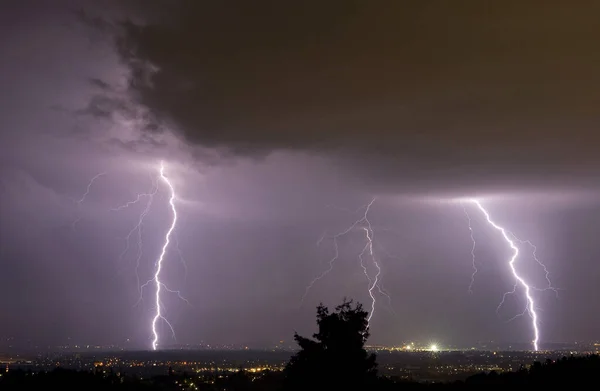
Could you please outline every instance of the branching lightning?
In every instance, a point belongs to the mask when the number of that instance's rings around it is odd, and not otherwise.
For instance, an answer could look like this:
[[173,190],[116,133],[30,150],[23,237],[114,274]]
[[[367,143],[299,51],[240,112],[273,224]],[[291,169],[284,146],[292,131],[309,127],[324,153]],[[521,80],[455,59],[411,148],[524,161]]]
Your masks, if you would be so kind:
[[137,195],[135,199],[115,208],[110,209],[113,211],[120,211],[130,207],[140,202],[144,199],[147,199],[145,206],[138,218],[138,222],[128,233],[125,238],[126,242],[126,246],[122,253],[120,254],[119,259],[121,259],[129,252],[131,236],[135,233],[137,233],[137,251],[135,272],[137,281],[137,286],[139,287],[140,295],[139,304],[142,300],[142,291],[139,279],[139,269],[140,263],[143,253],[143,224],[146,217],[149,214],[154,198],[158,191],[158,180],[153,180],[153,184],[151,190],[146,193],[141,193]]
[[163,265],[164,258],[167,252],[170,243],[171,235],[175,229],[177,221],[177,212],[174,201],[175,199],[175,190],[168,178],[164,173],[164,165],[161,161],[160,172],[160,178],[166,183],[170,190],[170,195],[169,202],[173,216],[172,218],[172,222],[165,236],[164,243],[160,254],[156,262],[156,270],[153,279],[154,284],[156,289],[155,296],[156,313],[152,321],[152,330],[154,337],[152,344],[153,350],[156,350],[158,345],[159,337],[157,330],[157,324],[159,320],[164,321],[174,333],[173,327],[163,315],[162,311],[161,288],[163,287],[168,290],[160,279],[160,275]]
[[[138,217],[135,225],[125,237],[126,245],[118,259],[122,259],[130,250],[132,237],[135,233],[137,240],[137,252],[135,260],[136,278],[140,296],[136,305],[142,302],[144,288],[151,286],[155,287],[154,294],[154,313],[150,325],[152,336],[152,350],[158,350],[160,335],[158,328],[160,321],[167,325],[171,331],[173,338],[175,338],[174,328],[164,315],[165,308],[162,297],[164,292],[173,293],[188,304],[190,303],[177,291],[170,289],[161,278],[161,273],[164,269],[166,256],[172,242],[177,251],[183,267],[187,269],[176,235],[176,228],[178,219],[175,201],[176,197],[175,189],[165,172],[165,163],[161,161],[157,175],[152,180],[152,185],[149,191],[137,194],[134,199],[109,210],[118,212],[143,202],[143,208]],[[143,254],[143,230],[144,222],[152,208],[155,197],[158,194],[161,180],[169,190],[169,208],[172,214],[172,218],[164,237],[160,253],[154,264],[154,270],[152,278],[145,283],[140,285],[139,270],[140,264]],[[100,173],[93,177],[88,184],[86,192],[80,199],[75,201],[78,205],[82,204],[89,193],[94,182],[105,173]],[[73,224],[75,226],[78,218]]]
[[[178,214],[176,204],[177,195],[175,187],[165,172],[165,163],[161,161],[157,175],[153,177],[152,186],[147,192],[140,193],[132,200],[111,210],[117,212],[141,203],[143,207],[134,226],[125,237],[126,246],[119,258],[123,258],[129,251],[133,234],[137,238],[136,273],[140,296],[138,303],[142,302],[144,288],[153,288],[153,315],[150,325],[152,337],[152,349],[157,350],[160,344],[159,324],[163,323],[169,327],[174,339],[175,335],[174,328],[165,315],[164,295],[168,293],[175,294],[187,303],[178,291],[170,289],[165,283],[163,274],[166,264],[166,258],[173,245],[185,269],[186,265],[180,250],[177,237]],[[507,262],[514,282],[511,290],[504,293],[496,311],[500,311],[508,296],[523,291],[526,301],[524,310],[508,321],[527,314],[531,320],[531,327],[533,335],[532,344],[535,351],[539,351],[540,334],[539,315],[535,300],[534,292],[551,290],[558,295],[558,290],[553,287],[548,269],[537,256],[537,247],[528,240],[521,240],[513,233],[495,222],[478,199],[468,199],[469,203],[477,207],[489,225],[501,234],[512,253]],[[369,324],[375,312],[378,295],[385,296],[391,304],[391,298],[382,286],[382,271],[380,262],[374,251],[375,232],[369,218],[369,213],[376,199],[374,197],[370,202],[353,213],[361,213],[360,217],[344,230],[328,238],[333,241],[334,255],[329,261],[327,269],[313,279],[306,288],[301,300],[304,302],[311,288],[333,270],[336,262],[340,256],[339,239],[353,231],[364,232],[364,245],[357,257],[367,283],[367,292],[371,300],[370,310],[367,319]],[[143,253],[143,228],[145,219],[151,210],[156,197],[161,187],[162,182],[168,190],[168,202],[171,218],[163,239],[159,255],[155,261],[152,277],[141,286],[138,271]],[[533,259],[543,270],[546,282],[544,287],[535,287],[518,271],[517,264],[523,247],[531,249]],[[472,272],[468,291],[472,294],[477,272],[476,251],[477,247],[472,218],[464,202],[462,206],[466,219],[472,244],[471,251]],[[95,182],[107,173],[102,172],[91,178],[83,195],[74,201],[78,208],[85,202]],[[317,244],[323,242],[327,237],[324,232]],[[72,224],[73,228],[81,218],[77,218]]]
[[[371,300],[371,309],[368,316],[369,323],[374,314],[376,305],[376,301],[375,288],[380,295],[386,296],[389,302],[391,302],[391,298],[381,285],[381,268],[374,252],[374,232],[369,217],[369,212],[376,199],[374,197],[368,204],[358,209],[357,212],[364,208],[364,214],[346,229],[331,237],[334,248],[334,255],[328,262],[328,268],[316,277],[308,284],[302,297],[301,303],[303,303],[310,290],[316,282],[322,279],[333,270],[335,263],[339,257],[339,250],[338,239],[356,229],[361,228],[365,234],[366,243],[362,250],[358,256],[359,262],[368,283],[368,293]],[[376,270],[375,276],[371,277],[365,264],[364,257],[368,253],[372,264]],[[325,238],[326,234],[324,233],[317,242],[318,246]]]
[[100,172],[90,179],[86,188],[86,190],[80,199],[74,200],[78,210],[78,215],[71,225],[73,230],[74,229],[75,229],[76,224],[82,219],[79,215],[79,210],[86,199],[90,192],[92,187],[96,180],[105,175],[106,175],[106,172]]
[[534,287],[532,285],[532,289],[538,291],[546,291],[550,290],[554,292],[558,299],[558,294],[559,290],[553,286],[552,282],[550,278],[550,273],[547,268],[545,264],[537,257],[537,248],[531,241],[527,240],[522,240],[518,238],[513,234],[511,233],[512,238],[521,244],[526,244],[532,248],[532,256],[534,261],[543,269],[546,282],[546,286],[542,288]]
[[471,280],[468,288],[468,292],[471,293],[473,292],[473,286],[475,282],[475,277],[478,272],[476,261],[475,253],[476,247],[476,243],[473,230],[472,223],[470,216],[465,206],[463,204],[463,210],[465,214],[468,223],[468,227],[470,232],[470,236],[472,243],[471,253],[472,259],[472,267],[473,271],[471,276]]
[[[176,228],[178,216],[175,204],[176,195],[174,186],[165,174],[165,169],[164,162],[161,162],[160,166],[158,179],[162,180],[169,189],[169,204],[172,215],[171,223],[165,235],[160,254],[155,263],[155,271],[152,278],[140,286],[140,302],[142,299],[143,288],[153,285],[155,289],[154,309],[155,313],[152,319],[151,328],[153,337],[152,344],[152,349],[157,351],[160,337],[157,328],[160,320],[167,325],[172,333],[172,337],[175,338],[175,332],[173,326],[167,319],[164,314],[164,307],[161,294],[163,291],[176,294],[182,300],[189,304],[179,291],[170,289],[161,279],[161,273],[163,269],[166,255],[172,241],[172,237]],[[152,193],[143,194],[149,196],[149,200],[139,219],[138,224],[130,233],[136,230],[140,233],[143,220],[151,204],[154,195],[158,190],[158,180]],[[185,263],[178,246],[177,240],[173,237],[176,247],[185,268]],[[136,200],[140,198],[139,194]],[[138,253],[138,262],[139,260],[139,251]]]
[[[373,250],[372,229],[367,219],[368,227],[363,227],[364,232],[366,237],[367,243],[359,255],[360,262],[366,277],[369,282],[369,287],[368,291],[371,298],[371,310],[367,319],[368,322],[370,322],[375,310],[376,299],[373,293],[374,288],[378,286],[378,291],[383,294],[385,294],[378,285],[379,279],[381,273],[381,269],[374,255]],[[377,270],[375,277],[371,279],[366,268],[363,263],[363,255],[367,250],[367,248],[373,264]]]
[[[513,233],[500,226],[493,221],[489,213],[477,199],[468,200],[475,205],[482,213],[489,224],[495,229],[500,232],[506,242],[512,250],[513,254],[508,261],[509,268],[515,280],[515,283],[512,290],[504,293],[501,301],[496,310],[498,312],[504,303],[507,296],[515,293],[520,285],[524,291],[526,299],[526,306],[522,313],[516,315],[511,320],[523,315],[528,314],[531,319],[531,325],[533,332],[533,338],[532,343],[535,351],[539,350],[540,331],[539,330],[539,319],[535,302],[532,291],[537,290],[545,291],[548,290],[558,291],[552,285],[547,268],[536,256],[536,248],[530,241],[518,239]],[[544,270],[547,283],[546,288],[535,288],[525,280],[516,269],[516,262],[520,254],[520,250],[516,243],[530,245],[533,249],[533,258]],[[473,266],[474,270],[469,288],[470,293],[477,270],[475,263],[475,239],[474,239],[470,216],[465,208],[464,210],[468,220],[473,244],[471,253],[473,257]]]

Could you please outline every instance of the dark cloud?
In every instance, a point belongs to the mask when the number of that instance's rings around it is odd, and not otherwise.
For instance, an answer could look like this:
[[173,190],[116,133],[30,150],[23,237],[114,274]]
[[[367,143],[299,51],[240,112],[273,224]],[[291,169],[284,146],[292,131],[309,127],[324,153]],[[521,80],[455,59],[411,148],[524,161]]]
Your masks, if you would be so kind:
[[94,95],[86,107],[83,108],[76,111],[77,114],[84,115],[89,115],[95,117],[106,119],[112,118],[115,112],[122,112],[126,111],[125,101],[120,101],[115,98],[99,95]]
[[100,79],[96,78],[90,78],[89,81],[91,85],[96,87],[104,91],[111,91],[112,89],[110,85],[106,82]]
[[[383,160],[373,167],[405,174],[398,177],[419,181],[448,177],[461,186],[480,182],[483,177],[498,185],[564,181],[596,170],[600,162],[595,146],[599,142],[595,126],[600,98],[599,55],[595,47],[600,28],[596,20],[600,5],[592,2],[530,2],[504,1],[499,3],[426,1],[414,2],[377,1],[371,2],[346,1],[258,2],[230,1],[214,2],[178,1],[174,7],[170,1],[162,19],[152,15],[145,24],[126,23],[118,41],[122,59],[132,65],[134,79],[130,87],[139,101],[157,115],[176,123],[189,143],[227,148],[239,154],[259,154],[278,149],[296,149],[325,152],[339,149],[352,157],[364,153]],[[148,75],[139,64],[152,64],[156,71]]]

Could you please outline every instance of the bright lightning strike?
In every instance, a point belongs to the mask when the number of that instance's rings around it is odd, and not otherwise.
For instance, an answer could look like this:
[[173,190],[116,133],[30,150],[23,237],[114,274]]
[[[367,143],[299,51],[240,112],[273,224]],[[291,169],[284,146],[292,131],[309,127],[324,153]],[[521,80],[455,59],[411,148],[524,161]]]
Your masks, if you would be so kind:
[[[333,236],[334,256],[330,259],[328,268],[312,280],[305,290],[301,303],[303,303],[313,285],[324,277],[333,270],[335,263],[339,257],[339,250],[338,239],[359,227],[365,232],[366,243],[362,250],[358,256],[360,264],[368,283],[368,293],[371,300],[371,310],[368,316],[369,323],[374,314],[376,305],[376,301],[375,288],[380,295],[386,296],[389,302],[391,302],[391,298],[387,292],[381,287],[381,268],[377,259],[374,253],[374,234],[372,226],[368,216],[371,207],[375,201],[374,197],[368,204],[359,209],[364,209],[364,214],[346,229]],[[364,262],[364,257],[367,252],[373,265],[377,271],[374,277],[370,276],[367,268]],[[324,233],[317,243],[319,244],[326,238]]]
[[170,328],[173,332],[173,327],[164,316],[162,312],[161,287],[165,286],[160,279],[160,275],[163,265],[163,261],[169,247],[171,235],[176,226],[177,220],[177,211],[175,205],[175,190],[172,184],[164,173],[164,163],[161,161],[160,170],[160,178],[168,185],[170,192],[169,202],[173,216],[171,224],[165,236],[163,247],[156,263],[156,270],[153,279],[156,288],[155,297],[156,312],[152,322],[152,330],[154,337],[152,344],[153,350],[156,350],[158,345],[159,337],[157,330],[157,324],[159,320],[164,321]]
[[[365,275],[370,284],[368,291],[371,298],[371,310],[367,319],[368,322],[370,322],[375,310],[376,299],[373,292],[374,288],[378,287],[380,293],[383,293],[381,289],[378,284],[380,275],[381,273],[381,269],[374,255],[373,250],[372,229],[367,219],[368,227],[363,227],[366,236],[367,244],[359,256]],[[372,260],[373,265],[377,268],[377,272],[373,280],[370,278],[366,268],[362,261],[362,256],[367,249]]]
[[[176,196],[175,189],[165,173],[165,169],[164,162],[161,162],[157,178],[153,182],[153,187],[149,192],[137,194],[137,198],[111,210],[119,211],[139,203],[142,199],[147,198],[145,206],[138,218],[137,224],[131,229],[126,237],[127,245],[121,256],[122,257],[126,254],[129,248],[130,239],[133,234],[137,232],[137,238],[138,250],[136,260],[136,275],[140,292],[140,296],[138,304],[143,300],[143,289],[151,285],[155,286],[155,305],[154,309],[155,313],[151,322],[151,329],[153,338],[152,343],[152,349],[157,350],[159,343],[159,333],[157,329],[160,320],[168,326],[171,331],[173,338],[175,338],[175,332],[173,326],[164,315],[164,306],[161,295],[163,291],[176,294],[182,300],[189,304],[179,291],[169,289],[161,279],[161,272],[162,272],[166,255],[172,240],[171,236],[173,235],[177,224],[177,212],[175,204],[175,200]],[[152,278],[142,285],[139,285],[139,277],[137,271],[142,255],[143,242],[142,237],[142,229],[145,218],[150,211],[155,196],[159,190],[159,181],[163,181],[169,189],[169,204],[171,211],[173,217],[164,238],[163,244],[160,254],[155,263],[155,270]],[[183,265],[185,264],[175,236],[173,239],[174,243]]]
[[[518,314],[517,317],[527,313],[531,319],[531,324],[533,332],[533,338],[532,343],[535,351],[539,350],[539,342],[540,336],[538,315],[536,311],[536,305],[532,293],[533,290],[552,290],[556,291],[551,284],[547,268],[539,260],[535,254],[536,248],[531,242],[519,240],[515,235],[493,221],[489,213],[478,200],[473,199],[469,200],[482,212],[485,217],[487,222],[495,229],[501,233],[504,239],[513,251],[513,254],[509,260],[508,264],[512,274],[515,279],[515,284],[512,290],[504,294],[501,302],[497,309],[498,311],[503,304],[506,297],[511,294],[515,293],[519,285],[524,289],[527,304],[522,314]],[[545,289],[538,289],[530,285],[517,271],[515,264],[520,254],[520,250],[516,243],[523,244],[527,244],[533,248],[533,256],[536,262],[543,267],[548,285]],[[469,227],[471,231],[471,237],[473,241],[473,249],[472,254],[474,260],[474,253],[475,243],[469,216],[465,208],[465,212],[469,220]],[[473,274],[473,279],[476,272],[475,264],[473,263],[475,270]]]
[[546,266],[537,256],[537,248],[531,241],[527,240],[522,240],[518,238],[513,234],[511,232],[512,238],[521,244],[526,244],[532,248],[532,256],[534,261],[543,269],[546,282],[546,287],[542,288],[532,287],[532,289],[539,291],[545,291],[550,290],[554,292],[558,299],[558,289],[552,286],[552,282],[550,278],[550,274]]
[[[143,289],[151,285],[155,287],[154,300],[155,304],[153,317],[151,322],[152,342],[152,349],[157,350],[160,338],[158,329],[159,321],[163,321],[170,329],[175,339],[174,328],[164,315],[163,292],[173,293],[188,304],[190,303],[177,291],[169,289],[161,278],[161,273],[164,267],[165,258],[171,244],[174,244],[184,268],[187,268],[181,253],[175,233],[178,217],[175,202],[176,197],[175,188],[165,173],[165,164],[161,161],[157,176],[153,180],[151,189],[147,192],[137,194],[136,198],[110,210],[118,212],[143,202],[144,207],[138,217],[136,225],[129,231],[125,238],[126,246],[119,259],[123,258],[129,250],[132,237],[135,233],[137,238],[136,273],[140,295],[139,303],[143,300]],[[159,191],[159,181],[164,182],[169,190],[169,205],[172,215],[172,219],[165,235],[160,254],[155,263],[153,277],[144,284],[140,286],[138,270],[143,253],[143,230],[144,220],[150,212],[156,195]],[[106,173],[99,173],[91,179],[82,197],[74,202],[79,206],[83,203],[90,192],[95,181]],[[79,218],[73,222],[73,226],[78,222]]]

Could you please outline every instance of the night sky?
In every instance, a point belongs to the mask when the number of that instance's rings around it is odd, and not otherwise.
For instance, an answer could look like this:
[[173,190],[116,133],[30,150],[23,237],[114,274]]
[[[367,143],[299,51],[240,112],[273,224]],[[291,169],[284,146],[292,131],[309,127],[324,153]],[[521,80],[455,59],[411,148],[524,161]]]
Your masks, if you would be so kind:
[[[0,335],[47,344],[82,343],[150,347],[153,286],[147,288],[140,303],[136,268],[141,284],[150,278],[171,219],[165,182],[160,184],[142,229],[143,251],[137,262],[137,232],[133,233],[127,254],[125,237],[136,225],[145,201],[120,211],[110,210],[152,189],[161,161],[177,193],[178,222],[162,276],[170,288],[180,290],[190,304],[167,292],[162,303],[180,342],[266,346],[314,330],[315,307],[320,301],[332,307],[348,296],[370,307],[366,280],[357,257],[366,243],[360,226],[339,240],[339,257],[332,272],[317,283],[300,306],[307,283],[326,269],[334,251],[332,237],[362,216],[354,211],[376,197],[369,215],[384,286],[392,301],[379,294],[369,342],[394,344],[409,340],[435,341],[442,345],[488,340],[526,342],[532,340],[529,317],[506,321],[526,308],[520,288],[496,314],[503,292],[511,290],[514,282],[506,263],[512,251],[472,204],[465,204],[473,223],[478,271],[472,293],[468,291],[472,273],[471,242],[467,220],[458,198],[479,197],[497,223],[533,243],[559,293],[536,291],[542,343],[599,338],[600,318],[594,299],[599,296],[600,144],[599,2],[587,1],[297,1],[4,1],[0,4],[0,210]],[[532,257],[532,247],[523,246],[517,269],[535,286],[544,287],[544,272]],[[174,343],[164,323],[159,329],[162,343]],[[91,178],[101,173],[81,203]]]

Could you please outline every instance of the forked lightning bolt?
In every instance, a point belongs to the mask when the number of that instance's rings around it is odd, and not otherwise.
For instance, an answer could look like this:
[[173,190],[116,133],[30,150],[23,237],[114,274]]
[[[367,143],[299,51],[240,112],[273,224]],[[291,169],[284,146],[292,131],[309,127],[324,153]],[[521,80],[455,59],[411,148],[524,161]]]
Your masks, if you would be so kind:
[[[174,339],[175,335],[173,327],[164,314],[164,305],[162,299],[163,292],[173,293],[189,304],[186,299],[181,296],[180,292],[169,289],[161,278],[161,273],[164,267],[165,258],[172,242],[175,246],[181,261],[185,268],[185,264],[175,236],[175,230],[177,223],[177,212],[175,204],[176,195],[174,186],[165,173],[165,164],[161,162],[156,176],[152,182],[152,187],[148,192],[137,194],[136,198],[110,210],[115,211],[121,211],[144,201],[144,207],[138,217],[136,225],[129,231],[125,238],[126,246],[119,258],[123,258],[129,250],[132,235],[136,234],[137,238],[136,271],[136,276],[140,293],[138,304],[142,301],[144,288],[151,285],[155,288],[154,297],[154,314],[150,325],[152,336],[152,349],[157,351],[160,338],[158,328],[159,322],[163,321],[170,329]],[[143,230],[144,220],[150,212],[156,195],[159,191],[159,184],[162,180],[169,190],[169,206],[172,216],[164,238],[160,253],[155,263],[153,277],[145,283],[140,286],[138,270],[143,253]],[[91,179],[83,196],[75,202],[80,205],[89,193],[94,181],[106,173],[100,173]]]
[[164,321],[171,329],[173,332],[173,327],[163,315],[162,311],[161,288],[163,287],[168,290],[160,279],[160,275],[162,270],[164,258],[167,252],[171,239],[171,235],[176,227],[177,219],[177,211],[175,205],[175,190],[172,184],[164,173],[164,165],[161,161],[160,172],[161,179],[168,185],[170,192],[169,202],[172,213],[172,222],[165,236],[163,247],[156,263],[156,270],[153,279],[156,291],[155,296],[156,313],[152,321],[152,330],[154,337],[152,344],[153,350],[156,350],[158,345],[159,337],[157,330],[157,324],[159,320]]
[[[161,273],[163,269],[166,255],[171,243],[173,234],[177,224],[177,210],[175,204],[176,195],[174,186],[165,174],[165,169],[164,162],[161,162],[159,170],[159,179],[165,183],[169,190],[169,204],[172,216],[170,225],[165,235],[161,251],[155,263],[155,270],[152,278],[140,287],[140,293],[142,293],[144,288],[152,284],[155,288],[154,301],[154,309],[155,313],[151,322],[151,329],[153,338],[152,343],[152,349],[157,351],[160,337],[157,328],[160,320],[167,325],[171,331],[173,338],[175,338],[174,328],[164,315],[164,306],[161,294],[163,290],[167,292],[176,294],[181,299],[190,304],[187,300],[181,296],[180,291],[170,290],[161,279]],[[150,200],[146,208],[142,213],[138,225],[139,227],[143,221],[143,217],[150,204],[153,197],[156,192],[149,193]],[[142,295],[140,295],[140,300],[142,299]]]
[[[346,229],[331,237],[334,248],[334,255],[328,263],[329,267],[323,272],[312,280],[305,290],[301,303],[303,303],[310,290],[315,283],[323,278],[333,270],[335,262],[339,257],[339,252],[338,239],[349,233],[356,228],[360,227],[365,233],[366,243],[362,250],[358,256],[360,263],[362,269],[368,282],[368,293],[371,299],[371,310],[368,316],[368,322],[373,317],[376,305],[376,297],[373,291],[377,288],[378,293],[386,297],[391,301],[389,294],[381,287],[381,268],[377,259],[374,253],[373,247],[374,236],[373,229],[368,217],[369,212],[371,207],[375,201],[375,197],[367,204],[359,209],[364,209],[364,214]],[[369,274],[363,258],[368,253],[372,263],[377,271],[373,279]],[[326,238],[324,233],[317,243],[319,244]]]
[[[380,287],[378,283],[381,272],[381,269],[374,255],[373,250],[372,229],[370,225],[367,220],[368,227],[363,227],[367,239],[367,243],[363,250],[359,255],[359,259],[360,259],[363,270],[366,277],[369,282],[369,286],[368,291],[371,298],[371,310],[366,321],[370,322],[375,310],[376,299],[373,292],[374,288],[378,287],[380,293],[384,294]],[[363,255],[367,250],[367,248],[373,264],[377,270],[375,277],[372,280],[369,275],[366,267],[363,262]]]
[[[536,310],[536,306],[532,292],[534,290],[552,290],[558,292],[552,286],[547,268],[540,261],[535,254],[536,248],[531,242],[518,239],[514,234],[499,225],[493,221],[489,213],[477,199],[471,199],[470,202],[477,206],[484,216],[487,222],[495,229],[500,232],[502,236],[514,253],[508,261],[509,268],[515,280],[515,284],[512,290],[504,294],[502,300],[497,309],[498,312],[508,295],[515,293],[519,285],[523,288],[527,302],[523,313],[516,316],[527,314],[531,317],[531,325],[533,332],[533,338],[532,343],[535,351],[539,350],[540,331],[539,330],[539,319]],[[520,250],[515,242],[533,247],[533,256],[536,262],[543,267],[546,279],[548,284],[546,288],[540,289],[534,287],[525,280],[519,273],[516,268],[516,262],[520,254]],[[473,247],[472,254],[474,259],[475,240],[472,234],[472,229],[469,216],[465,209],[469,222],[469,227],[471,231],[471,238],[473,241]],[[476,271],[474,260],[473,265],[475,269],[472,277],[474,278]],[[471,287],[473,282],[472,278]]]

